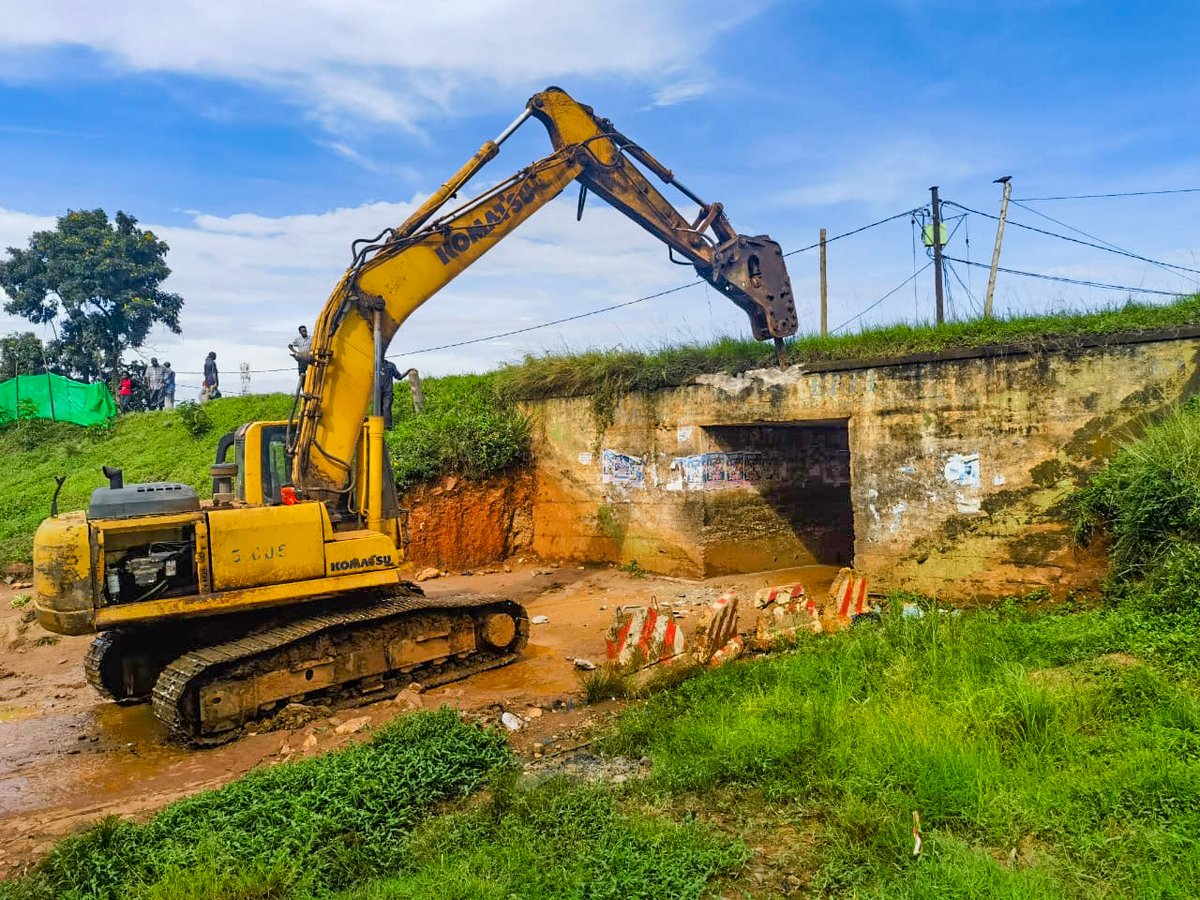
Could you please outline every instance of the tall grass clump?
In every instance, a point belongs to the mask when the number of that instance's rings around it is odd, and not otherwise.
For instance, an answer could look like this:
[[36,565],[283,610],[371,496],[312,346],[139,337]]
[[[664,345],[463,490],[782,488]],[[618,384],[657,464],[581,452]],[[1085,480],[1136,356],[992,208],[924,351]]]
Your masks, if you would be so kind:
[[528,462],[530,450],[530,425],[512,402],[499,394],[492,375],[457,375],[425,380],[423,384],[425,409],[417,414],[405,385],[401,385],[396,401],[394,429],[388,434],[387,441],[399,490],[405,490],[421,482],[452,473],[478,479],[503,472]]
[[503,736],[462,723],[449,708],[403,718],[381,729],[371,742],[313,759],[257,770],[225,787],[175,803],[143,825],[112,818],[60,844],[34,872],[22,880],[0,884],[2,900],[35,900],[56,898],[197,897],[318,897],[396,870],[403,862],[404,840],[435,804],[473,792],[510,759]]
[[1110,535],[1112,574],[1119,581],[1162,578],[1175,580],[1181,566],[1185,568],[1200,560],[1200,398],[1190,398],[1159,423],[1149,426],[1143,436],[1125,445],[1075,496],[1075,535],[1084,542],[1098,533]]

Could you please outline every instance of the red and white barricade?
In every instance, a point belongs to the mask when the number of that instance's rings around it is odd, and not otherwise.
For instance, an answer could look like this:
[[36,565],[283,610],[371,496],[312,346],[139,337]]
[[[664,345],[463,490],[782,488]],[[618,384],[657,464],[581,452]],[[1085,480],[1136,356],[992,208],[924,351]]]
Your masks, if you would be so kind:
[[685,638],[683,628],[677,623],[670,607],[653,604],[649,606],[621,606],[615,611],[613,624],[606,639],[607,663],[620,671],[630,673],[649,666],[670,661],[684,654]]
[[822,631],[819,608],[813,600],[807,597],[802,583],[765,588],[757,592],[754,598],[754,606],[760,610],[757,623],[755,642],[760,649],[769,649],[776,640],[791,638],[802,632],[818,634]]

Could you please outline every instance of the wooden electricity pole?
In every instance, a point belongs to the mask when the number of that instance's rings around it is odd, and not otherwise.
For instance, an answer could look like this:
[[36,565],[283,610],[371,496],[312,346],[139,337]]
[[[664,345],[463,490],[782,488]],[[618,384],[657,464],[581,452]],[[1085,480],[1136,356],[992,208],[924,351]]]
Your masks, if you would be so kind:
[[942,264],[941,223],[938,186],[931,186],[932,204],[932,243],[934,254],[936,313],[936,324],[940,325],[944,323],[943,275]]
[[826,337],[828,333],[827,300],[827,280],[826,229],[821,227],[820,232],[820,318],[821,336]]
[[995,286],[1002,241],[1004,232],[1008,205],[1011,194],[1011,176],[1005,176],[994,181],[1003,185],[1003,193],[996,237],[984,306],[984,317],[987,318],[992,316],[994,290]]

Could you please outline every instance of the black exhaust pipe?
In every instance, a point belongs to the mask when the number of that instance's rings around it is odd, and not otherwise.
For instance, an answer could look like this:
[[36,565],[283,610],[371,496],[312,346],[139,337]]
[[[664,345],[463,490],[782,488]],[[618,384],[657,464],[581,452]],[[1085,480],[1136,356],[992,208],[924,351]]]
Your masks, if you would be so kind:
[[102,468],[102,472],[105,477],[109,479],[109,488],[115,490],[123,488],[123,474],[121,469],[105,465]]

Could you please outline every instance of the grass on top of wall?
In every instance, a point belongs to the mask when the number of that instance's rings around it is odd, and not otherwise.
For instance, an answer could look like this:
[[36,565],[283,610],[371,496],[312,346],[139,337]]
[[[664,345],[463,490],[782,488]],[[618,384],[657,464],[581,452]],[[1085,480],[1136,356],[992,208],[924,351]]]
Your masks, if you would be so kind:
[[[929,324],[896,324],[827,336],[805,335],[786,341],[785,357],[790,364],[874,359],[994,345],[1036,346],[1107,334],[1154,330],[1200,323],[1200,294],[1163,304],[1129,303],[1089,312],[1013,316],[948,322],[940,326]],[[638,350],[616,348],[526,356],[522,362],[499,369],[496,380],[502,395],[524,400],[594,394],[612,398],[626,393],[678,386],[701,374],[734,374],[777,365],[773,343],[724,336],[711,342]]]

